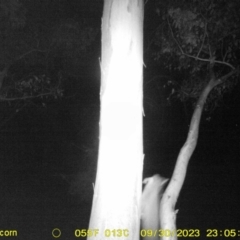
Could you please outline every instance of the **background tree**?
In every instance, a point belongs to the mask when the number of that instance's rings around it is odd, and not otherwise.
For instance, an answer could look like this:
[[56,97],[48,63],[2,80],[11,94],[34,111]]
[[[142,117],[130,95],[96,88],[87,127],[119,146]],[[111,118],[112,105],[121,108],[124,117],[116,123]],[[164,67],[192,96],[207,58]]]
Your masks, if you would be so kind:
[[160,49],[154,54],[156,59],[165,64],[169,71],[178,73],[181,77],[180,79],[171,79],[167,81],[167,85],[171,85],[172,89],[170,97],[177,97],[183,101],[191,99],[195,109],[192,118],[187,140],[181,150],[178,157],[175,169],[169,184],[162,199],[160,208],[162,229],[176,229],[175,222],[176,217],[175,206],[177,199],[186,175],[187,166],[191,156],[196,146],[198,138],[198,130],[202,111],[206,100],[208,101],[205,106],[206,110],[214,109],[222,98],[223,94],[231,90],[236,84],[238,79],[240,34],[239,29],[239,5],[238,1],[230,1],[180,1],[173,1],[169,2],[165,5],[160,2],[157,9],[157,14],[161,17],[160,24],[156,32],[155,39],[155,45]]
[[[73,14],[71,2],[63,1],[0,1],[0,12],[1,20],[0,43],[1,54],[0,61],[0,71],[4,74],[0,91],[0,159],[2,166],[0,174],[1,206],[2,215],[0,221],[6,229],[10,223],[21,231],[25,237],[32,237],[37,225],[44,223],[46,231],[51,222],[59,222],[62,217],[61,212],[55,219],[54,215],[43,213],[46,206],[50,206],[53,198],[58,198],[64,194],[75,203],[82,204],[91,195],[88,191],[86,195],[79,194],[79,186],[85,186],[87,181],[94,181],[89,176],[94,172],[91,167],[95,160],[88,155],[97,155],[96,150],[88,153],[97,141],[91,141],[93,134],[97,135],[98,109],[98,84],[93,85],[94,80],[93,73],[98,75],[98,59],[97,44],[92,45],[98,32],[80,13],[79,1],[75,2],[78,15]],[[75,205],[60,199],[59,205],[51,208],[50,212],[59,211],[64,208],[58,206],[64,203],[65,208],[71,209]],[[88,173],[78,180],[79,168],[82,172],[87,169]],[[70,183],[62,179],[61,175],[71,176]],[[25,227],[26,222],[34,227],[28,233]],[[86,75],[91,61],[91,76]],[[87,225],[89,216],[80,219]],[[95,67],[92,55],[97,55]],[[56,188],[57,192],[50,190],[51,186]],[[78,187],[72,182],[77,179]],[[12,17],[14,17],[16,24],[12,24]],[[71,214],[67,212],[74,219],[77,215]],[[37,191],[42,194],[36,198]],[[89,120],[95,119],[96,125]],[[88,118],[88,124],[83,121]],[[17,214],[15,209],[21,209]],[[98,23],[100,27],[100,13]],[[92,90],[88,87],[93,84]],[[84,178],[87,174],[89,179]],[[81,164],[85,165],[80,169]],[[74,194],[78,190],[78,195]],[[24,205],[28,205],[27,210]]]
[[203,88],[208,83],[211,72],[218,78],[231,74],[225,78],[232,81],[226,81],[214,89],[208,98],[206,106],[207,110],[214,109],[222,98],[224,93],[232,89],[237,82],[237,75],[235,70],[239,65],[239,51],[240,37],[239,26],[240,22],[239,13],[239,1],[233,1],[230,2],[223,0],[221,1],[191,1],[193,2],[185,1],[180,2],[174,1],[169,1],[165,7],[158,2],[157,11],[160,23],[155,36],[155,43],[159,50],[154,53],[155,60],[163,60],[164,66],[172,72],[180,74],[181,78],[169,79],[167,84],[172,86],[171,97],[177,97],[182,101],[191,100],[194,106],[201,93]]
[[[44,107],[55,102],[58,98],[63,96],[63,88],[65,88],[65,96],[68,94],[66,80],[75,79],[79,72],[80,66],[83,66],[85,61],[87,61],[86,56],[90,57],[91,54],[87,54],[87,50],[96,37],[97,31],[85,24],[83,20],[62,18],[61,21],[54,19],[49,23],[49,18],[52,18],[48,11],[44,19],[37,14],[33,16],[31,13],[33,6],[27,1],[23,3],[14,0],[0,2],[0,7],[1,24],[0,29],[0,48],[1,52],[0,65],[0,100],[3,110],[2,119],[0,122],[1,127],[12,118],[21,110],[26,106],[41,105]],[[37,1],[34,7],[39,7],[38,11],[40,12],[44,5],[39,6]],[[64,7],[59,5],[60,9]]]

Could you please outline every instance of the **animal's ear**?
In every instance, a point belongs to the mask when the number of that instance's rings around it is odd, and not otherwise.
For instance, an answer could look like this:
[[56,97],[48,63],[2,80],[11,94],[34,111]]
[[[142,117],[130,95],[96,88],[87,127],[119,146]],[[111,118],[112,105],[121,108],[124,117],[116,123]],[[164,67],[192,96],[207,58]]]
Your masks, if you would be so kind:
[[152,177],[147,177],[149,178],[145,178],[143,181],[143,184],[147,184],[150,180],[151,182]]

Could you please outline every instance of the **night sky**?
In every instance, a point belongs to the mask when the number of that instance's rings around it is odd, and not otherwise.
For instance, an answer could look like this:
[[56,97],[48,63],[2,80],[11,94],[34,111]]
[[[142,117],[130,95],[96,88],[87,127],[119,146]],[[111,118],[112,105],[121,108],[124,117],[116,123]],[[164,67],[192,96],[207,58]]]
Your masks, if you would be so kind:
[[[81,0],[53,0],[36,0],[32,1],[24,0],[23,4],[27,10],[26,15],[26,26],[54,26],[69,21],[81,22],[84,27],[95,29],[95,34],[89,46],[77,56],[59,55],[55,52],[50,52],[54,57],[48,70],[53,78],[57,76],[59,72],[64,72],[63,96],[57,99],[53,98],[42,104],[41,100],[34,100],[27,103],[11,104],[0,102],[1,123],[0,128],[0,159],[1,163],[0,174],[0,229],[13,229],[18,231],[18,239],[33,239],[38,240],[53,239],[51,233],[54,228],[59,228],[62,232],[62,239],[75,239],[73,235],[75,229],[87,228],[89,219],[96,171],[99,129],[98,129],[100,105],[99,99],[100,85],[100,74],[99,63],[101,40],[101,20],[103,4],[100,0],[89,1]],[[240,229],[239,191],[240,187],[240,116],[239,112],[240,102],[240,85],[238,84],[232,92],[224,96],[222,104],[211,113],[203,113],[201,124],[198,144],[189,165],[186,179],[177,204],[177,227],[183,229],[201,229],[202,235],[201,239],[205,239],[207,229]],[[168,93],[161,82],[150,81],[164,70],[145,54],[144,81],[144,151],[145,155],[144,166],[144,177],[148,177],[158,173],[166,177],[171,177],[178,153],[185,142],[192,112],[192,108],[184,109],[183,103],[176,101],[171,104],[167,102]],[[155,25],[154,5],[149,0],[145,7],[144,39],[146,47]],[[20,77],[31,72],[36,74],[42,66],[44,61],[36,64],[37,55],[32,66],[24,62],[16,62],[9,71]],[[46,37],[50,32],[45,31]]]

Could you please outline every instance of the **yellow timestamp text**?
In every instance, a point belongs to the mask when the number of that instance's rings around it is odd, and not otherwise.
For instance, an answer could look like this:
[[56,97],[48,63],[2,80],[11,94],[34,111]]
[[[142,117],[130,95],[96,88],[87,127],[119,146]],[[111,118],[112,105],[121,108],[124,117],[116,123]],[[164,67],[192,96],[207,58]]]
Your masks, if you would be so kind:
[[240,229],[207,229],[206,232],[206,236],[209,237],[224,237],[229,238],[240,237]]
[[105,229],[105,230],[100,232],[99,229],[76,229],[74,232],[74,236],[80,238],[90,237],[94,237],[100,234],[104,234],[104,237],[129,237],[129,230],[127,229]]
[[79,238],[92,237],[96,237],[99,233],[99,229],[76,229],[74,232],[74,236]]
[[200,230],[198,229],[176,229],[178,230],[162,229],[155,230],[149,229],[142,229],[140,232],[141,237],[177,237],[181,238],[192,237],[200,237]]

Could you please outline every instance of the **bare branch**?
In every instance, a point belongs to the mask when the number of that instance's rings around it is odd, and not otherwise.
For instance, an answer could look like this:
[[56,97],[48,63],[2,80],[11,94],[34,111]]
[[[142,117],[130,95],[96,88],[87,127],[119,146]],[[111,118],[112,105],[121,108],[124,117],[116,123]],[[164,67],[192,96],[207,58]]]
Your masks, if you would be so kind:
[[240,69],[238,68],[236,69],[235,69],[222,77],[221,77],[215,81],[219,84],[222,83],[225,81],[231,76],[240,72]]
[[33,49],[29,51],[25,53],[24,53],[16,58],[15,61],[18,60],[19,60],[25,57],[25,56],[34,52],[48,52],[46,50],[34,49]]
[[198,58],[202,50],[204,42],[205,42],[205,38],[207,34],[207,25],[205,22],[205,28],[204,35],[203,39],[202,44],[197,55]]
[[232,34],[236,33],[240,31],[239,29],[235,29],[226,34],[222,37],[218,39],[218,42],[223,40],[225,38],[232,35]]
[[0,101],[10,101],[23,100],[32,99],[40,97],[49,95],[53,95],[53,90],[52,92],[42,93],[35,96],[27,96],[23,97],[9,98],[4,97],[0,96]]

